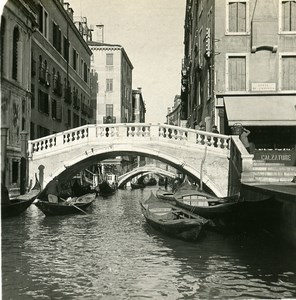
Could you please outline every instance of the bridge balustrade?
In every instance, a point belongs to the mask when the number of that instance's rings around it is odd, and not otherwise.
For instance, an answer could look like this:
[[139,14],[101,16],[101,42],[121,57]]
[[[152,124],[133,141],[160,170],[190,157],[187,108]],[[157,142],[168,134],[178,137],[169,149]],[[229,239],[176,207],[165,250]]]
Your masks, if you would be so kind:
[[203,131],[163,124],[151,124],[139,123],[121,124],[117,123],[115,124],[96,124],[86,125],[34,140],[30,141],[28,149],[30,159],[34,153],[39,154],[52,151],[79,143],[87,143],[89,139],[108,139],[108,140],[121,138],[150,139],[166,140],[191,144],[206,145],[209,147],[214,147],[219,149],[228,150],[230,143],[230,136]]

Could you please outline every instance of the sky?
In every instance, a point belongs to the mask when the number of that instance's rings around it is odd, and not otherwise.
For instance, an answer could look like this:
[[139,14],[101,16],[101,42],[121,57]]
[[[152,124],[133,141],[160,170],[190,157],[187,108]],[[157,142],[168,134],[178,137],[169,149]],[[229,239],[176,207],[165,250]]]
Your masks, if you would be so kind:
[[74,16],[80,16],[87,17],[88,25],[104,24],[104,42],[112,44],[120,44],[125,50],[134,67],[132,89],[142,88],[142,93],[146,106],[146,123],[164,123],[166,120],[167,108],[173,106],[173,102],[175,95],[180,94],[181,86],[181,63],[184,51],[183,43],[184,37],[185,0],[67,0],[74,11]]

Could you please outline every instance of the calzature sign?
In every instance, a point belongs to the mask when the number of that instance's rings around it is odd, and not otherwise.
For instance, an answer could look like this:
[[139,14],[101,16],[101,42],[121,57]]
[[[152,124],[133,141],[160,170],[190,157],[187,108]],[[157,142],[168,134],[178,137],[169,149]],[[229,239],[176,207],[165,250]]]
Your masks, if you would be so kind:
[[292,166],[296,164],[296,154],[295,150],[255,150],[254,155],[254,159],[264,160],[267,162],[278,162],[282,163],[286,165],[292,165]]

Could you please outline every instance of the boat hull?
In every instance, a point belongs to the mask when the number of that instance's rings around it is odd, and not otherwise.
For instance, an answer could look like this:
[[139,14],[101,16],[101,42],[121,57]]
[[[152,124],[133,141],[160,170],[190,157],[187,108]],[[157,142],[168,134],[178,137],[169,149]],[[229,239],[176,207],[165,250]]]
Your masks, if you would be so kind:
[[26,211],[27,209],[33,202],[36,198],[40,192],[40,189],[34,189],[24,195],[19,196],[15,199],[11,199],[9,204],[1,204],[1,218],[3,219],[17,216]]
[[95,194],[91,194],[89,195],[85,195],[81,197],[80,197],[74,202],[72,204],[64,202],[54,203],[50,203],[47,201],[39,200],[34,204],[47,216],[67,215],[72,214],[80,214],[88,208],[92,203],[95,199],[96,195]]
[[156,198],[152,192],[150,196],[147,200],[140,202],[142,212],[148,224],[155,229],[168,235],[177,238],[188,241],[196,241],[198,238],[203,226],[208,223],[208,220],[200,216],[190,213],[171,204],[165,202]]

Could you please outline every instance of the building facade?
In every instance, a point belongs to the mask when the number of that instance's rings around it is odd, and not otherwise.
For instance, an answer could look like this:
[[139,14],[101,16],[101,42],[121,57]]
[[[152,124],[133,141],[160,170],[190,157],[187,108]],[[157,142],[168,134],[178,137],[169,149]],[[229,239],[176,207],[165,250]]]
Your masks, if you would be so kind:
[[168,107],[168,113],[166,117],[167,121],[167,124],[177,126],[184,126],[183,121],[181,121],[181,110],[182,112],[181,105],[181,97],[180,95],[176,95],[174,99],[174,103],[173,107]]
[[194,128],[203,123],[209,131],[212,125],[217,125],[221,133],[230,134],[232,125],[240,125],[245,126],[251,131],[250,138],[254,149],[262,149],[295,148],[296,140],[296,97],[296,2],[291,0],[271,0],[267,7],[265,0],[187,0],[186,8],[184,41],[185,47],[182,71],[182,97],[183,113],[187,121],[187,126]]
[[37,24],[35,6],[33,1],[12,0],[7,2],[3,9],[1,20],[1,170],[2,174],[1,178],[2,182],[8,189],[11,194],[19,194],[20,188],[24,189],[26,173],[26,163],[22,160],[26,155],[26,145],[21,140],[25,140],[30,129],[31,83],[30,69],[31,53],[31,44],[33,31]]
[[146,110],[145,103],[143,99],[142,90],[143,89],[139,87],[135,90],[132,90],[132,122],[137,123],[145,123],[145,116]]
[[40,0],[37,5],[38,27],[33,36],[32,43],[31,90],[32,94],[31,111],[30,138],[33,139],[90,123],[94,123],[95,107],[91,101],[90,76],[90,58],[92,53],[78,28],[74,25],[73,18],[73,11],[69,4],[60,0],[54,0],[50,2],[44,0]]
[[97,111],[96,120],[97,124],[112,123],[121,123],[132,122],[132,74],[133,66],[128,57],[123,47],[119,45],[108,44],[95,41],[89,41],[88,44],[93,53],[92,60],[92,68],[98,73],[98,84],[99,84],[97,96]]

